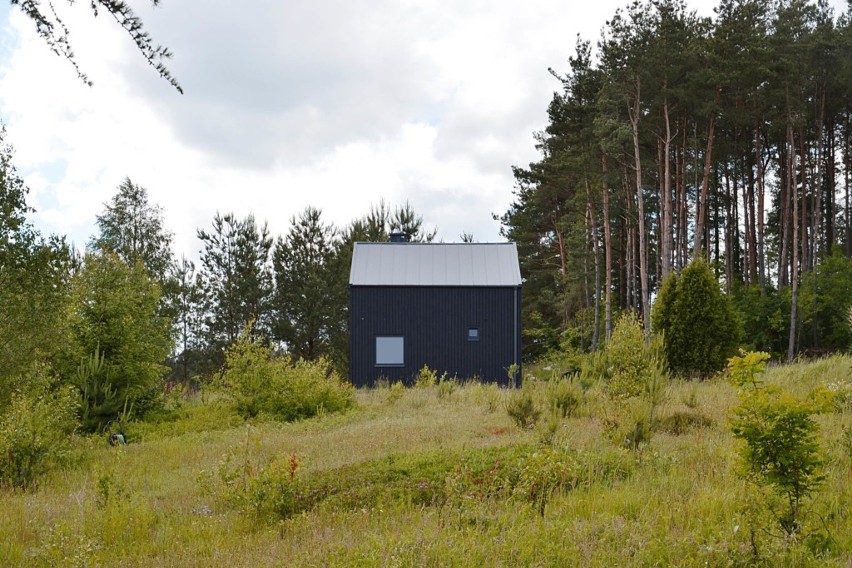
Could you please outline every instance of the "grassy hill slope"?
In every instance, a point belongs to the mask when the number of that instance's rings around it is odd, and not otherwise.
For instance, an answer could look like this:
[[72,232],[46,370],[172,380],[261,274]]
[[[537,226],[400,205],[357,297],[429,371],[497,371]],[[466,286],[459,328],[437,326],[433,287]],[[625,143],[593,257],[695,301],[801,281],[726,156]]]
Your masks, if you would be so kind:
[[[129,427],[130,445],[113,450],[101,438],[79,439],[71,463],[43,478],[36,491],[0,493],[0,555],[4,565],[247,566],[346,566],[751,565],[756,547],[764,564],[849,566],[852,560],[852,413],[849,403],[818,416],[826,482],[809,504],[805,533],[794,542],[779,538],[772,522],[758,506],[756,492],[737,475],[736,442],[728,427],[728,411],[737,402],[734,388],[722,381],[670,384],[651,441],[637,450],[627,450],[612,436],[610,408],[598,388],[587,390],[573,417],[548,417],[546,387],[527,382],[544,415],[532,429],[515,426],[505,409],[510,392],[475,384],[457,388],[385,389],[358,392],[356,410],[291,424],[242,421],[222,400],[191,400],[154,422]],[[834,358],[772,369],[765,378],[803,397],[820,385],[852,396],[852,358]]]

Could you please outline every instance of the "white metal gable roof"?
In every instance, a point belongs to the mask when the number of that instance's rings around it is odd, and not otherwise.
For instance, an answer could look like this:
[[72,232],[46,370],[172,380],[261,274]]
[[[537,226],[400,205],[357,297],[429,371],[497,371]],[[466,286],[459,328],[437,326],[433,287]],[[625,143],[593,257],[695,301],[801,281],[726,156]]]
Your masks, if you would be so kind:
[[520,286],[521,282],[516,243],[370,243],[358,242],[354,246],[349,283],[354,286]]

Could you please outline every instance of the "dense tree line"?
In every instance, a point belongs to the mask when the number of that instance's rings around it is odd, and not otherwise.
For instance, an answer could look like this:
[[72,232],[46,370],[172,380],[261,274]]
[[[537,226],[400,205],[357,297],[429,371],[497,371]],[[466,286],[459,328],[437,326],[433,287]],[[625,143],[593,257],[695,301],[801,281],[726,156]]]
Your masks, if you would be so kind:
[[67,387],[77,393],[76,413],[86,431],[99,431],[118,421],[137,417],[157,406],[167,381],[189,383],[225,373],[226,354],[239,341],[249,341],[289,357],[287,361],[328,362],[344,377],[348,374],[348,277],[354,241],[387,241],[392,230],[406,232],[413,241],[432,240],[437,232],[424,230],[422,218],[407,204],[393,208],[382,202],[342,229],[324,221],[320,210],[310,207],[292,218],[288,232],[276,238],[251,214],[242,219],[231,213],[216,213],[209,228],[198,228],[199,264],[174,254],[172,233],[166,229],[161,207],[149,202],[147,189],[125,179],[97,219],[97,234],[91,237],[85,251],[76,251],[60,237],[43,237],[28,221],[27,189],[12,163],[12,151],[0,130],[0,414],[15,400],[35,401],[56,392],[56,406],[67,403]]
[[504,236],[518,243],[525,282],[524,307],[529,353],[536,356],[561,344],[591,350],[610,335],[614,311],[635,310],[650,330],[650,307],[665,277],[684,268],[692,258],[705,256],[737,306],[751,346],[791,357],[802,351],[847,348],[850,337],[842,315],[852,298],[848,285],[852,253],[850,141],[852,137],[852,20],[849,13],[836,17],[825,2],[722,0],[711,19],[699,17],[680,0],[642,0],[617,11],[604,28],[596,46],[579,38],[565,74],[550,71],[562,86],[549,103],[547,128],[535,136],[541,159],[515,171],[515,201],[502,218]]

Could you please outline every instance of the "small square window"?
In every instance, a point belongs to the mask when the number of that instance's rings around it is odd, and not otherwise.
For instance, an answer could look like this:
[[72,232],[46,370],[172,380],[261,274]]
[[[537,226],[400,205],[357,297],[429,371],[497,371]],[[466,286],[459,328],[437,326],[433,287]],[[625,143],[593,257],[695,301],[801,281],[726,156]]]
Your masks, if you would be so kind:
[[480,340],[479,329],[477,328],[469,328],[468,331],[468,341],[478,341]]
[[376,337],[376,366],[404,366],[404,338],[400,336],[396,337]]

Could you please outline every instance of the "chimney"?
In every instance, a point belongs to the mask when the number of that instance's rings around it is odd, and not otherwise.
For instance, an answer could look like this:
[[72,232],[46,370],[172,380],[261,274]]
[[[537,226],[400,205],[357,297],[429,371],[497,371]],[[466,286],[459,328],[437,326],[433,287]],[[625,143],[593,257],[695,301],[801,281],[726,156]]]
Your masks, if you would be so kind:
[[410,241],[410,237],[404,232],[395,231],[389,234],[389,241],[392,243],[406,243]]

